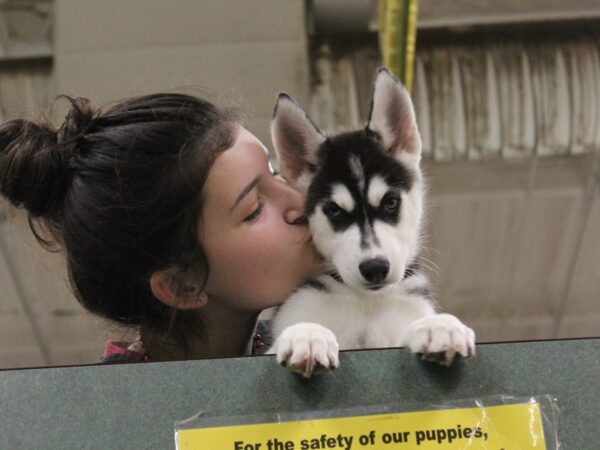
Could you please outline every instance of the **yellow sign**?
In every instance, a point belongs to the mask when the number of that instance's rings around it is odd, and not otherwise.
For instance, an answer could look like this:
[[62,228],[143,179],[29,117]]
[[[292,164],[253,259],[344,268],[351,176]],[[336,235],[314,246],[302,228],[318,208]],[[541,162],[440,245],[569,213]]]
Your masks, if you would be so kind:
[[309,450],[318,449],[355,450],[359,449],[372,450],[413,449],[435,450],[458,449],[474,449],[513,450],[546,449],[539,406],[536,402],[497,406],[358,416],[330,419],[322,419],[195,429],[178,430],[176,440],[178,449],[209,450]]

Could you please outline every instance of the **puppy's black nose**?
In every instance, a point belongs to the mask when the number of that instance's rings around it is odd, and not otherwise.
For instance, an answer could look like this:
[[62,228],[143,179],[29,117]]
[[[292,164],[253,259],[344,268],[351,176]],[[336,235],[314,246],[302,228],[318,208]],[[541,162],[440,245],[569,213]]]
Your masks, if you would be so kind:
[[382,282],[386,277],[389,271],[389,263],[386,259],[380,258],[375,258],[373,259],[366,260],[359,264],[359,269],[365,280],[371,284],[377,284]]

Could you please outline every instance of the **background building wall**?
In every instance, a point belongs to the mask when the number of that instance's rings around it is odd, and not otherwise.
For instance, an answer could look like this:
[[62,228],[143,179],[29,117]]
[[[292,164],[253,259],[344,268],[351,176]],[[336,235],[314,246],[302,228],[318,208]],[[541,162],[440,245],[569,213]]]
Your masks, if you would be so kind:
[[[414,97],[425,148],[424,167],[430,186],[426,248],[422,260],[434,279],[437,296],[444,310],[457,314],[476,329],[480,341],[531,339],[598,335],[600,328],[600,280],[597,269],[600,264],[600,170],[599,160],[600,54],[597,33],[587,33],[582,18],[599,17],[600,7],[587,0],[569,8],[570,18],[582,34],[563,36],[561,24],[552,39],[506,38],[487,31],[488,24],[557,19],[566,13],[562,2],[447,1],[441,9],[438,2],[422,0]],[[268,126],[277,92],[284,90],[296,97],[324,130],[343,124],[360,125],[368,112],[373,72],[380,63],[372,15],[360,22],[365,29],[355,35],[323,37],[301,0],[50,0],[30,3],[39,17],[53,5],[53,45],[43,40],[23,46],[3,44],[0,63],[0,113],[2,120],[23,115],[34,118],[60,93],[88,97],[96,106],[125,97],[170,90],[198,94],[225,105],[243,105],[249,128],[269,146]],[[45,253],[32,237],[24,214],[4,205],[0,209],[0,368],[94,362],[106,339],[126,338],[132,333],[90,315],[77,304],[67,287],[63,256]],[[25,29],[46,37],[47,23],[35,18]],[[458,26],[463,39],[438,28],[449,21]],[[62,103],[54,108],[57,124],[63,119]],[[469,26],[484,26],[480,34],[470,34]],[[346,6],[360,2],[343,0]]]
[[242,100],[246,107],[249,128],[268,144],[268,126],[277,93],[285,90],[303,101],[307,101],[309,91],[306,28],[304,17],[304,2],[300,0],[178,0],[174,1],[154,0],[57,0],[55,11],[56,22],[55,41],[55,74],[58,92],[87,97],[99,104],[125,97],[170,90],[196,88],[201,96],[203,91],[212,99],[235,104]]
[[[248,128],[268,145],[270,141],[268,127],[277,93],[284,90],[306,103],[309,91],[306,26],[303,0],[178,0],[174,1],[152,0],[56,0],[45,5],[49,10],[53,6],[53,48],[36,46],[44,60],[31,59],[31,53],[20,62],[8,59],[0,69],[0,100],[2,119],[25,116],[33,119],[51,107],[57,94],[88,97],[96,107],[122,98],[156,92],[176,90],[202,96],[223,105],[241,106]],[[93,362],[100,353],[106,339],[126,338],[130,332],[92,316],[78,305],[67,287],[65,264],[61,255],[51,255],[41,249],[32,237],[24,214],[3,205],[0,227],[0,368],[85,363]],[[55,121],[63,121],[63,104],[59,103],[53,107]]]

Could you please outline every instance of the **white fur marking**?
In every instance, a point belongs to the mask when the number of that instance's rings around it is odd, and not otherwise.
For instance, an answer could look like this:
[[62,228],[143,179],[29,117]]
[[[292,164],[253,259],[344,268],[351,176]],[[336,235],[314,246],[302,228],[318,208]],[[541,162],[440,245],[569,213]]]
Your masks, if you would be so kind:
[[378,208],[384,195],[386,194],[389,189],[389,185],[385,182],[383,178],[379,176],[373,176],[369,182],[368,193],[367,195],[369,203],[375,208]]
[[344,185],[340,184],[334,184],[332,191],[332,200],[340,207],[350,214],[354,209],[355,203],[353,198],[348,189]]
[[358,188],[362,192],[365,186],[364,171],[360,159],[356,155],[352,155],[349,159],[349,165],[351,172],[356,180]]

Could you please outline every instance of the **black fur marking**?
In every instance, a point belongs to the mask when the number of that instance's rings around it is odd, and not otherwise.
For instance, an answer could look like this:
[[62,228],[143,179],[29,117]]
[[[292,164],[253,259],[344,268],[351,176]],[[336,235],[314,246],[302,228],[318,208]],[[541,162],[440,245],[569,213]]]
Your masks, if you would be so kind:
[[317,168],[316,165],[308,162],[305,162],[305,165],[311,173],[312,173],[316,172]]
[[[367,127],[364,130],[365,134],[367,138],[372,139],[379,143],[383,142],[382,141],[381,135]],[[372,108],[372,103],[371,106]],[[370,112],[369,115],[371,114]]]
[[333,278],[336,282],[343,284],[345,284],[342,278],[337,271],[331,271],[333,272],[329,272],[326,274]]
[[404,274],[403,279],[406,279],[413,276],[418,274],[420,270],[420,265],[417,263],[411,263],[406,269]]
[[[431,293],[425,281],[422,286],[415,287],[407,291],[408,295],[413,295],[425,298],[429,300],[434,300]],[[411,263],[405,271],[404,275],[403,280],[405,280],[416,275],[420,274],[421,270],[420,265],[416,262]]]
[[[342,220],[330,221],[332,228],[336,231],[343,231],[355,224],[359,227],[361,238],[361,246],[368,245],[369,240],[377,241],[373,231],[373,227],[375,219],[395,225],[400,220],[399,209],[392,214],[380,207],[373,207],[368,201],[367,192],[371,178],[376,175],[382,177],[389,186],[392,192],[408,191],[412,188],[414,181],[413,173],[388,153],[381,145],[381,141],[376,134],[366,129],[344,133],[328,138],[320,147],[317,154],[318,160],[318,166],[308,191],[307,196],[306,215],[310,216],[323,201],[329,201],[332,193],[332,185],[341,184],[347,188],[355,202],[355,208]],[[364,185],[361,191],[349,163],[352,157],[360,161],[364,177]]]
[[366,236],[362,235],[361,236],[360,248],[363,250],[366,250],[370,248],[370,242],[368,241]]
[[329,289],[321,282],[317,279],[313,278],[306,281],[301,287],[311,288],[324,292],[329,292]]
[[431,300],[433,299],[431,293],[429,289],[425,287],[419,287],[421,288],[416,288],[408,290],[407,293],[410,295],[412,295],[427,298],[425,299]]
[[378,240],[374,232],[374,223],[373,218],[369,216],[369,212],[365,207],[365,202],[361,202],[362,209],[361,213],[357,222],[359,228],[361,239],[360,246],[363,250],[369,248],[370,242],[372,239],[378,245]]

